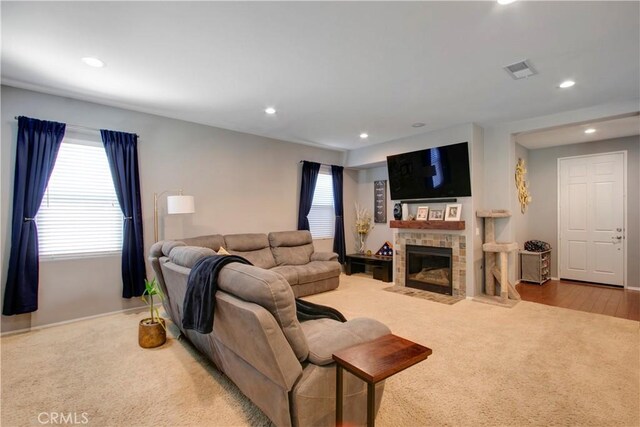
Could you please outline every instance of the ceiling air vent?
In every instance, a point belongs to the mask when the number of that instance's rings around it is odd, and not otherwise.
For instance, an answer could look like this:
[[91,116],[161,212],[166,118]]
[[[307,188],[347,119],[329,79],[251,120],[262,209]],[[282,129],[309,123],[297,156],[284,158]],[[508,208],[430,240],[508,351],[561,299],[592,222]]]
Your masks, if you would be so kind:
[[529,77],[538,73],[531,65],[527,59],[523,61],[506,66],[504,68],[511,77],[516,80]]

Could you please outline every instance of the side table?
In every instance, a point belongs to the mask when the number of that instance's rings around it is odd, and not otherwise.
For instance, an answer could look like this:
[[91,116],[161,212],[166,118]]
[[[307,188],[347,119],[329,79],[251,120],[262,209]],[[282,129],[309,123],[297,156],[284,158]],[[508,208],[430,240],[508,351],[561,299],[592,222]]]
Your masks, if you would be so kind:
[[331,355],[336,363],[336,426],[341,426],[343,413],[343,368],[367,383],[367,426],[375,426],[375,384],[407,368],[424,360],[432,354],[432,350],[416,343],[389,333],[372,341],[341,350]]
[[373,271],[373,278],[385,282],[391,282],[393,278],[392,272],[393,260],[392,256],[369,255],[359,254],[347,254],[345,272],[348,275],[359,272],[364,272],[367,265],[371,266]]

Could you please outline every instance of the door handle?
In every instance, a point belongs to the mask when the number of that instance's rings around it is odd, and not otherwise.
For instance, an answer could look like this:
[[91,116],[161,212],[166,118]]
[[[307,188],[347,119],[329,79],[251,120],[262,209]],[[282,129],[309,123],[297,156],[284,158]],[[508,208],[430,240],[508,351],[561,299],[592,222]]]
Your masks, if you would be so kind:
[[614,236],[610,238],[613,240],[622,240],[623,236]]

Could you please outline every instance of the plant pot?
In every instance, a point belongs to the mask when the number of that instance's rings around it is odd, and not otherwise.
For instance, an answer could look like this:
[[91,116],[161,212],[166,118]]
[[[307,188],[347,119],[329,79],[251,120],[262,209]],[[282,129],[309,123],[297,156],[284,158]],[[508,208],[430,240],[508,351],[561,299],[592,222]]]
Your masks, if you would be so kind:
[[164,319],[160,318],[153,324],[151,318],[145,318],[140,321],[139,326],[139,345],[144,348],[154,348],[163,345],[166,341],[166,324]]

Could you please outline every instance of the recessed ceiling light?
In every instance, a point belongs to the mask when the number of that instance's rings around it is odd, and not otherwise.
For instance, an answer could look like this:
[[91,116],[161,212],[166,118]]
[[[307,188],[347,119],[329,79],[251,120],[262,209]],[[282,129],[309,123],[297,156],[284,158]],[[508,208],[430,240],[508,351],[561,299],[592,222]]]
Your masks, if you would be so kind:
[[501,5],[506,5],[514,2],[517,0],[497,0],[497,4],[498,3]]
[[562,88],[569,88],[575,85],[575,82],[571,80],[567,80],[560,83],[559,87]]
[[362,133],[359,135],[361,139],[367,139],[369,135],[366,133]]
[[592,134],[596,132],[596,129],[592,128],[589,128],[584,131],[585,134]]
[[419,122],[417,122],[412,124],[412,127],[417,128],[426,126],[425,125],[425,123]]
[[266,114],[272,115],[276,113],[276,109],[272,107],[269,107],[264,110]]
[[81,60],[87,65],[95,68],[99,68],[104,67],[105,63],[101,60],[97,58],[93,57],[83,57]]

